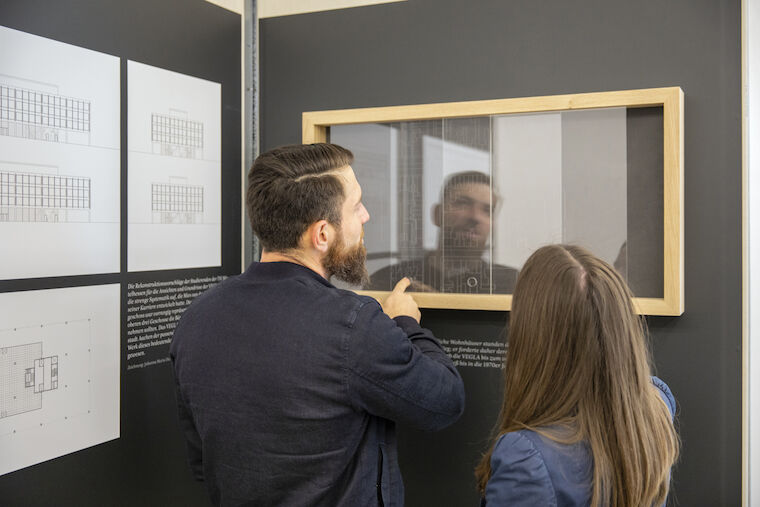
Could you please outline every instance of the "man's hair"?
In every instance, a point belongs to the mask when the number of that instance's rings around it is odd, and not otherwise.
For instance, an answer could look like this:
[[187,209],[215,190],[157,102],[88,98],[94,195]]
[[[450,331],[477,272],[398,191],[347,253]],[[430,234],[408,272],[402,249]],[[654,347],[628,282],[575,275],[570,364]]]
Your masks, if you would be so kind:
[[[467,184],[481,184],[491,187],[491,177],[485,173],[477,171],[464,171],[451,174],[446,180],[442,188],[441,195],[441,203],[446,203],[450,199],[452,194],[457,187]],[[500,197],[495,187],[491,188],[492,195],[493,209],[497,208],[500,201]]]
[[[679,441],[668,409],[651,381],[651,363],[645,337],[646,329],[642,318],[636,316],[630,291],[616,270],[586,250],[576,246],[552,245],[537,250],[526,262],[518,277],[510,319],[503,399],[497,430],[498,435],[529,428],[554,441],[567,444],[583,441],[588,445],[593,463],[591,482],[592,505],[619,507],[661,505],[667,496],[671,467],[678,455]],[[475,472],[482,492],[491,474],[490,460],[493,446],[482,459]]]
[[246,206],[252,228],[265,250],[281,252],[297,248],[301,237],[308,227],[315,222],[324,219],[338,228],[341,222],[341,207],[345,198],[343,184],[337,171],[353,162],[353,155],[349,150],[334,144],[318,143],[307,145],[293,145],[276,148],[260,155],[254,162],[249,172]]
[[482,184],[490,186],[491,180],[490,176],[488,174],[477,171],[465,171],[463,172],[458,172],[450,175],[444,184],[443,191],[444,198],[449,196],[455,187],[464,184]]

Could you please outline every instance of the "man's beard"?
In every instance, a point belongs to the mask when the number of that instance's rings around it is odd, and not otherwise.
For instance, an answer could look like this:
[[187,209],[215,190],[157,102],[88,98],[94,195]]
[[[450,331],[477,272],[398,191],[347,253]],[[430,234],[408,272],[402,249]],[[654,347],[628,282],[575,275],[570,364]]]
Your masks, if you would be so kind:
[[334,276],[338,279],[355,286],[366,286],[369,282],[369,275],[366,266],[366,248],[361,240],[354,248],[345,248],[342,232],[333,244],[329,247],[325,258],[323,262],[323,266],[330,278]]

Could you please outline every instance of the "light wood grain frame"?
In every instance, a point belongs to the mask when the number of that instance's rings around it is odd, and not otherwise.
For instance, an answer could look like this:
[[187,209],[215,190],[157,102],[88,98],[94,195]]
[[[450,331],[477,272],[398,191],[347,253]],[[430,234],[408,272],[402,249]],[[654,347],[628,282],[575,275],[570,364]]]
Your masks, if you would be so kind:
[[[683,91],[678,87],[645,89],[463,102],[304,112],[302,122],[304,143],[326,142],[328,128],[335,125],[380,123],[540,112],[620,107],[636,108],[663,106],[663,181],[664,207],[663,298],[633,298],[639,314],[678,316],[684,312],[684,250],[683,203],[684,199],[683,168],[684,140]],[[449,309],[510,310],[512,295],[414,293],[415,298],[420,307]],[[360,291],[381,300],[387,295],[388,291]]]

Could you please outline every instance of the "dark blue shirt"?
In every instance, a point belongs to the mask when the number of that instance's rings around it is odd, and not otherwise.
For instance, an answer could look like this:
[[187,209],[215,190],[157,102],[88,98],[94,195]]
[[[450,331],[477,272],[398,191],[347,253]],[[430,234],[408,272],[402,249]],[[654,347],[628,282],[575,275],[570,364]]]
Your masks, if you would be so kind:
[[184,314],[177,327],[170,351],[174,366],[181,423],[187,439],[191,465],[197,479],[205,481],[212,500],[217,505],[338,506],[403,505],[403,485],[398,465],[394,421],[428,430],[438,430],[454,422],[464,410],[464,391],[461,377],[432,334],[410,317],[389,318],[374,299],[338,289],[312,270],[293,263],[253,263],[244,274],[229,279],[197,298]]
[[[585,506],[590,505],[592,494],[593,458],[586,442],[580,442],[569,445],[558,443],[531,430],[520,430],[502,435],[496,443],[491,459],[492,475],[487,484],[484,504],[488,507],[508,506],[513,507],[551,506],[556,507]],[[672,418],[676,408],[675,401],[669,387],[657,377],[652,377],[652,382],[658,389],[660,395],[668,407]]]

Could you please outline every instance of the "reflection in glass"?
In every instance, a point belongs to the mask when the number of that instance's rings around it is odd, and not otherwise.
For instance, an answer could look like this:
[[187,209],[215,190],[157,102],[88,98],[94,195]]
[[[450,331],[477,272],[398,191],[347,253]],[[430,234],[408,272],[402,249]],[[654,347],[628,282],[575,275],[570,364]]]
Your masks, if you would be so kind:
[[[662,108],[602,109],[403,122],[388,124],[361,124],[330,127],[330,141],[347,147],[355,153],[354,171],[363,189],[364,202],[372,218],[364,227],[371,281],[367,289],[389,290],[405,275],[413,280],[412,290],[453,293],[512,294],[518,269],[535,249],[547,243],[574,243],[586,247],[628,276],[632,266],[631,285],[637,295],[656,297],[662,294],[662,271],[653,268],[662,264],[661,249],[662,226],[658,222],[657,206],[651,209],[663,184],[655,179],[661,172]],[[631,195],[632,188],[649,196],[654,185],[654,197],[642,200],[641,195]],[[627,254],[632,250],[645,253],[634,262]],[[630,142],[647,156],[630,153]]]

